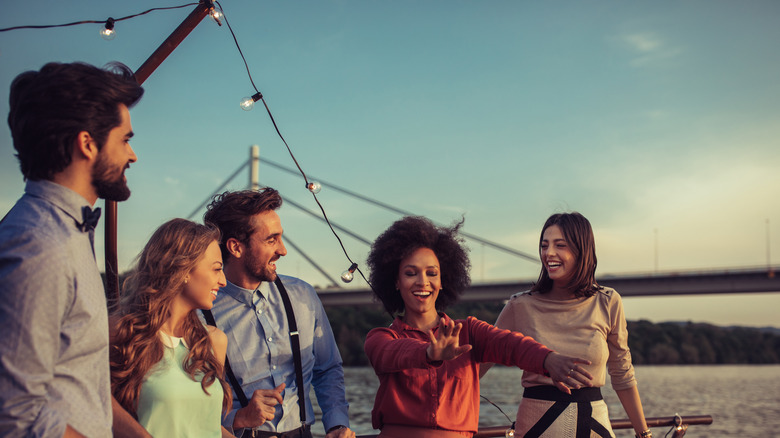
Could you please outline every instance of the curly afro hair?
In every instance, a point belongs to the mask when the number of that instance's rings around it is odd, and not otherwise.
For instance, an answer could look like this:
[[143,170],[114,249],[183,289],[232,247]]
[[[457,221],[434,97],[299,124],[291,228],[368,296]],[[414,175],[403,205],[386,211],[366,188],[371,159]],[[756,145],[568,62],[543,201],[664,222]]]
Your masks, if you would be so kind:
[[376,295],[390,314],[394,316],[404,311],[405,307],[401,296],[396,286],[400,262],[419,248],[430,248],[439,260],[442,286],[436,302],[436,308],[441,310],[456,302],[465,289],[470,285],[470,262],[462,239],[458,235],[458,231],[463,224],[463,220],[451,227],[438,227],[426,218],[409,216],[395,222],[374,241],[367,259],[367,264],[370,270],[370,282]]

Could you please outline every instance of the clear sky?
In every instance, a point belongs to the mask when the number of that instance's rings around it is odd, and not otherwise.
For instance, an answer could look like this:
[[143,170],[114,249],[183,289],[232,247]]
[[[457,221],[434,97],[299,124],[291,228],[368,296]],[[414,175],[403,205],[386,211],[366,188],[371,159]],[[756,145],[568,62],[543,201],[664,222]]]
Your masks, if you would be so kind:
[[[392,2],[337,0],[283,2],[222,0],[222,4],[250,66],[255,83],[261,91],[306,174],[446,224],[465,216],[465,231],[534,255],[543,221],[554,212],[577,210],[589,218],[595,229],[600,274],[766,266],[780,259],[780,29],[780,2],[703,0],[638,2],[612,1],[400,1]],[[206,18],[145,83],[146,95],[131,112],[138,160],[127,173],[133,195],[119,206],[119,264],[126,270],[156,227],[172,217],[187,217],[248,157],[250,144],[260,145],[261,156],[289,167],[294,166],[261,105],[246,113],[237,106],[241,98],[254,93],[229,31]],[[118,60],[136,70],[193,8],[156,12],[116,24],[117,38],[110,42],[98,38],[99,24],[0,33],[0,112],[6,117],[9,84],[17,74],[52,61],[83,61],[98,65]],[[627,318],[779,326],[780,293],[722,297],[626,298]],[[147,0],[132,2],[28,0],[5,5],[0,27],[53,24],[124,17],[155,7],[185,4]],[[336,278],[349,265],[328,227],[288,204],[280,210],[286,235]],[[318,196],[332,220],[371,241],[399,216],[325,188]],[[536,278],[540,266],[470,241],[474,282]],[[6,122],[0,125],[0,213],[8,210],[24,190]],[[317,210],[301,179],[261,164],[261,183],[278,188],[284,197]],[[279,271],[322,285],[328,282],[289,246],[290,254],[279,263]],[[363,266],[368,246],[341,234],[350,256]],[[244,171],[228,188],[245,188],[249,174]],[[366,287],[358,278],[349,287]]]

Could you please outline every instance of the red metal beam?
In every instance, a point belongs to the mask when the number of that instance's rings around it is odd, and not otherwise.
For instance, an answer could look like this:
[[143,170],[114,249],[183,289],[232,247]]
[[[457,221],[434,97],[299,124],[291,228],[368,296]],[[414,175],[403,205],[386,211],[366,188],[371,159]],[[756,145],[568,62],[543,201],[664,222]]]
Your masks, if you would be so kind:
[[[198,5],[170,35],[135,72],[135,77],[138,84],[143,84],[156,69],[191,32],[202,20],[208,13],[212,5],[210,1],[201,0]],[[119,296],[119,285],[117,239],[117,219],[118,213],[117,202],[106,200],[105,205],[106,214],[105,235],[105,256],[106,290],[107,297],[111,300],[117,300]]]

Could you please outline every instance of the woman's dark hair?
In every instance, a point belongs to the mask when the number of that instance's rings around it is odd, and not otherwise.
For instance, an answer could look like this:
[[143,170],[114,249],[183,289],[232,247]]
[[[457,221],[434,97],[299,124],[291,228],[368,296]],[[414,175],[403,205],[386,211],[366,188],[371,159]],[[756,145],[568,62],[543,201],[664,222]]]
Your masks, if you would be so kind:
[[[545,231],[554,224],[559,227],[569,247],[576,258],[576,267],[575,274],[571,279],[568,286],[574,290],[575,296],[580,297],[590,297],[602,288],[595,281],[595,272],[597,265],[594,236],[590,222],[578,212],[554,214],[548,218],[543,227],[539,242],[539,250],[541,256],[541,247]],[[543,264],[537,283],[532,287],[531,291],[546,293],[552,289],[553,282],[549,277]]]
[[456,234],[463,223],[462,220],[452,227],[438,227],[424,217],[405,217],[393,224],[374,241],[367,259],[367,264],[370,270],[370,282],[375,293],[389,313],[394,316],[404,310],[404,303],[396,285],[401,261],[419,248],[430,248],[439,260],[442,285],[436,303],[436,308],[441,310],[457,301],[458,297],[470,284],[470,263],[467,252],[462,243],[463,239]]
[[48,63],[38,71],[27,71],[17,76],[12,83],[10,89],[8,122],[22,173],[27,180],[49,180],[71,164],[74,142],[79,132],[86,131],[95,139],[98,149],[102,148],[110,130],[121,124],[119,105],[123,104],[129,108],[139,101],[143,94],[143,88],[137,84],[131,69],[119,63],[109,64],[109,71],[83,63]]
[[255,230],[252,225],[252,217],[257,214],[278,209],[282,204],[282,199],[278,191],[269,187],[257,191],[249,190],[231,192],[227,191],[214,197],[207,207],[207,211],[204,215],[204,222],[213,224],[219,228],[222,234],[220,246],[225,263],[232,256],[225,246],[228,239],[233,238],[246,244],[249,238]]

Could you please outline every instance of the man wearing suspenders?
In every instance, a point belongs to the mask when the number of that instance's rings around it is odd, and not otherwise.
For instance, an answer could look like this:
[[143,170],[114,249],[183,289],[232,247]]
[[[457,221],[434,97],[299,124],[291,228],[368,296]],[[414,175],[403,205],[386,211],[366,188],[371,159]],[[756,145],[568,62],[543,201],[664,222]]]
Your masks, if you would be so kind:
[[322,421],[328,438],[352,438],[356,435],[350,430],[341,358],[327,317],[314,289],[301,279],[276,275],[276,261],[287,253],[282,240],[282,225],[276,211],[283,201],[276,189],[266,188],[259,191],[226,192],[215,197],[208,207],[204,220],[218,226],[222,233],[221,246],[227,285],[221,289],[211,312],[204,312],[205,320],[223,330],[228,337],[226,373],[234,393],[234,404],[222,424],[238,437],[311,437],[310,428],[314,421],[314,413],[308,394],[313,385],[322,413]]

